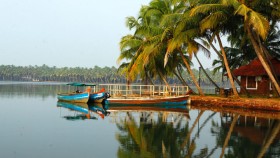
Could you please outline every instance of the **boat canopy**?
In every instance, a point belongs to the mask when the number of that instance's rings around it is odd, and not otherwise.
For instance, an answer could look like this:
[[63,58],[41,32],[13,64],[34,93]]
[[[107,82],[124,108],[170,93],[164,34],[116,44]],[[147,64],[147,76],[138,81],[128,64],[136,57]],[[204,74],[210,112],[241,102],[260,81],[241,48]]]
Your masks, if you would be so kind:
[[89,84],[76,82],[71,82],[73,83],[69,83],[66,85],[75,86],[97,86],[94,84]]

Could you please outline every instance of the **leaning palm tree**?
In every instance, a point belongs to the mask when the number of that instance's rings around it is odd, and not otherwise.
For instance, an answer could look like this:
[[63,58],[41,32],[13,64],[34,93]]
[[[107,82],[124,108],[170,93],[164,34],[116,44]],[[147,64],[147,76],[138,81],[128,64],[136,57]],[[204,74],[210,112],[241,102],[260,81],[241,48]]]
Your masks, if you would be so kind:
[[[239,19],[237,19],[232,16],[230,16],[232,11],[232,9],[226,5],[217,3],[219,4],[201,4],[195,7],[191,10],[191,16],[197,16],[199,15],[203,17],[200,23],[200,26],[201,32],[211,32],[212,34],[212,38],[216,37],[217,40],[222,53],[222,58],[233,90],[234,96],[234,97],[238,98],[239,96],[236,88],[234,82],[229,65],[227,58],[226,52],[223,45],[220,35],[222,34],[226,34],[226,32],[232,31],[232,27],[236,25],[237,24],[233,24]],[[210,12],[211,14],[208,13]]]
[[[184,7],[184,11],[187,13],[173,13],[163,19],[164,23],[162,23],[163,26],[167,26],[165,28],[165,34],[163,34],[162,39],[166,39],[168,42],[167,41],[168,47],[165,56],[164,63],[167,64],[168,62],[169,57],[175,54],[179,54],[183,60],[184,63],[199,93],[199,94],[203,96],[204,94],[195,77],[194,73],[193,73],[189,64],[184,56],[185,53],[188,53],[190,57],[191,58],[193,54],[198,52],[200,50],[205,51],[203,52],[209,53],[209,50],[195,40],[195,37],[196,39],[198,33],[199,33],[197,28],[196,30],[196,25],[190,25],[196,23],[196,19],[188,17],[189,14],[188,14],[187,10],[189,9],[188,7]],[[186,27],[186,23],[189,23],[188,27]],[[175,23],[176,25],[173,24]]]
[[[265,41],[268,35],[269,29],[270,29],[270,25],[268,19],[257,11],[253,10],[255,8],[250,8],[250,3],[246,4],[242,3],[237,2],[239,1],[234,1],[230,3],[232,4],[230,5],[234,6],[235,12],[235,14],[240,15],[244,18],[244,28],[246,29],[246,33],[248,36],[252,44],[256,54],[261,63],[263,67],[267,73],[279,96],[280,94],[280,88],[279,84],[276,79],[274,74],[272,72],[271,67],[270,67],[265,53],[262,48],[262,45],[261,40]],[[272,14],[267,14],[268,17]],[[270,2],[267,6],[271,5]],[[280,14],[278,17],[280,18]]]
[[151,16],[143,16],[146,15],[147,6],[141,7],[139,18],[131,18],[133,17],[128,18],[127,25],[131,28],[135,28],[135,32],[134,35],[126,36],[128,37],[123,37],[120,43],[121,47],[121,54],[118,60],[127,59],[131,61],[127,66],[126,73],[127,71],[127,76],[129,80],[135,80],[139,75],[142,79],[144,77],[148,78],[149,77],[154,77],[158,76],[169,88],[166,78],[172,70],[167,68],[165,70],[163,67],[161,53],[164,49],[164,45],[156,45],[155,42],[157,40],[156,35],[157,37],[157,32],[161,32],[161,28],[157,27],[156,23],[157,21],[156,19],[152,19]]

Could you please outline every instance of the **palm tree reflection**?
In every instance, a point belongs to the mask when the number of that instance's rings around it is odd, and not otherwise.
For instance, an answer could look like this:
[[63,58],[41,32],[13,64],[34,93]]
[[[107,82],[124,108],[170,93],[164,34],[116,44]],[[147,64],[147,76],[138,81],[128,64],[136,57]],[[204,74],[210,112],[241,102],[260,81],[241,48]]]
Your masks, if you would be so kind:
[[120,131],[116,136],[117,140],[121,143],[118,151],[118,157],[205,157],[209,151],[207,147],[195,154],[193,153],[196,149],[196,140],[199,136],[199,132],[216,113],[212,114],[206,118],[192,139],[190,139],[195,127],[196,127],[204,111],[201,111],[192,125],[189,129],[189,117],[181,113],[157,112],[141,112],[138,115],[134,112],[126,112],[124,119],[117,120],[117,125]]
[[[187,116],[181,113],[157,112],[152,112],[148,111],[142,112],[131,111],[123,113],[125,117],[117,121],[117,126],[120,131],[116,134],[116,138],[120,142],[120,146],[118,150],[118,157],[207,157],[225,157],[229,158],[234,157],[270,157],[273,155],[280,155],[277,152],[280,148],[277,144],[277,138],[280,138],[279,132],[280,128],[280,121],[276,119],[259,118],[255,116],[246,116],[235,113],[221,113],[220,121],[215,117],[217,113],[215,112],[206,112],[210,115],[206,116],[204,110],[200,110],[192,123]],[[211,127],[209,132],[216,140],[215,144],[203,146],[198,140],[200,139],[200,132],[207,133],[207,125]]]
[[221,125],[216,122],[212,122],[211,133],[216,136],[216,145],[210,153],[215,153],[216,149],[221,148],[220,158],[221,157],[270,157],[274,155],[279,155],[279,145],[277,145],[278,140],[276,139],[280,137],[279,132],[280,124],[278,119],[273,119],[259,118],[255,116],[247,116],[231,113],[227,113],[226,115],[222,114],[221,121]]
[[180,153],[180,146],[181,142],[180,138],[188,132],[188,122],[186,117],[182,114],[175,114],[148,112],[141,112],[139,121],[138,122],[133,112],[127,112],[125,119],[118,121],[117,125],[120,131],[116,136],[121,145],[118,151],[118,157],[172,157],[181,157]]

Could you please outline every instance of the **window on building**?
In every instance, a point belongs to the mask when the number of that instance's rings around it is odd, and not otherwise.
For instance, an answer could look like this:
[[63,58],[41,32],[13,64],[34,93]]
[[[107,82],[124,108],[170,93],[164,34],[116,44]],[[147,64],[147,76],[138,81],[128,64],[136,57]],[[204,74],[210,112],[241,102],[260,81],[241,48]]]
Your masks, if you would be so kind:
[[246,89],[257,89],[257,84],[256,77],[254,76],[247,76],[246,81]]

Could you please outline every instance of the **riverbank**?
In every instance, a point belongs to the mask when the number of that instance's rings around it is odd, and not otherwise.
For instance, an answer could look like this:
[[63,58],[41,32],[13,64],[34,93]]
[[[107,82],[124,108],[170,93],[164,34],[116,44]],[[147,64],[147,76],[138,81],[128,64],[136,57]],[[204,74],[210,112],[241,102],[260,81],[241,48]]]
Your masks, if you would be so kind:
[[215,107],[234,108],[249,109],[258,110],[275,111],[280,112],[280,99],[272,98],[242,98],[236,99],[228,97],[228,98],[221,97],[215,96],[205,96],[203,97],[195,95],[192,95],[191,98],[191,105],[194,106],[203,106],[211,108],[211,107]]

